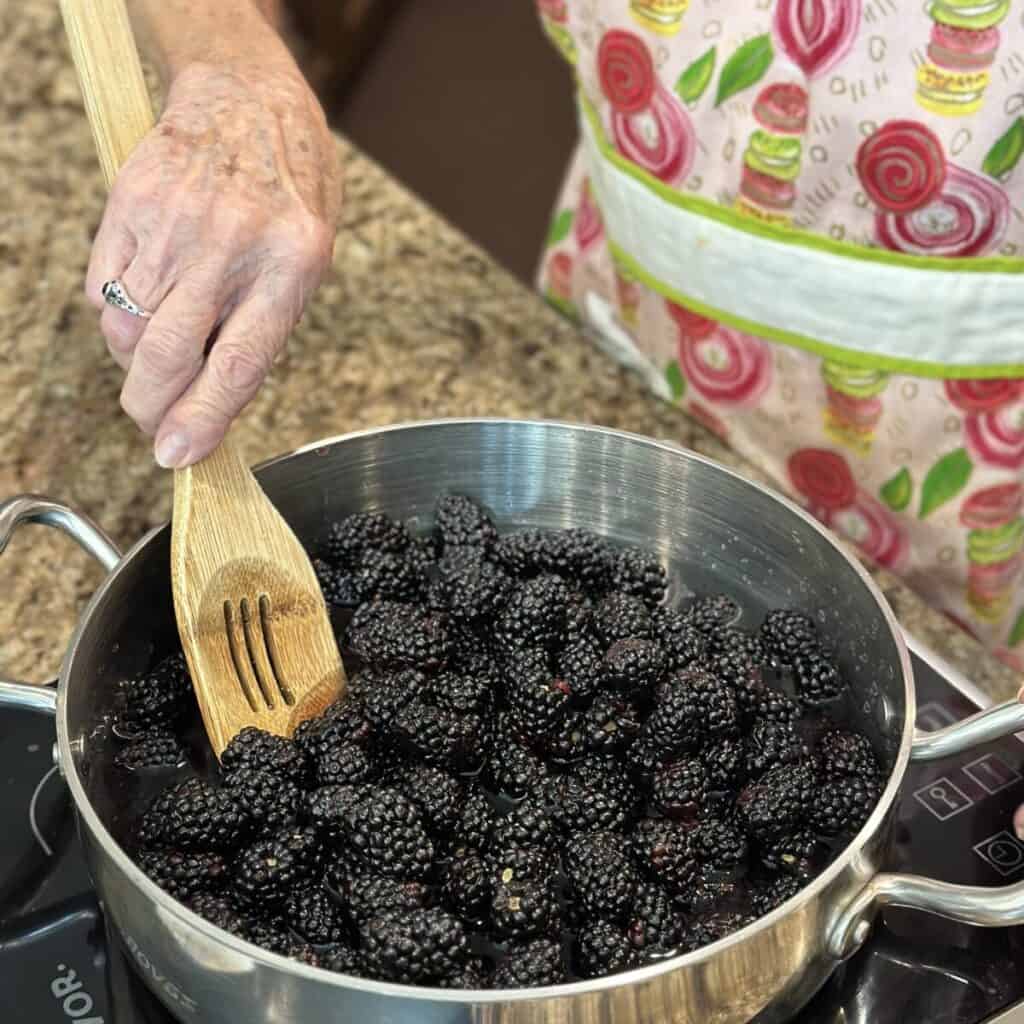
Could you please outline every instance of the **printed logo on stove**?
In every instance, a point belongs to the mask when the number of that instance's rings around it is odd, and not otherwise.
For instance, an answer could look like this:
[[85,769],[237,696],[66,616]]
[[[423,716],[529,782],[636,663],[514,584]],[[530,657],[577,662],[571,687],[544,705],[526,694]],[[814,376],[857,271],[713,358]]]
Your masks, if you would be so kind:
[[194,1014],[198,1009],[198,1004],[160,971],[130,935],[123,933],[126,945],[139,966],[166,997],[178,1006]]
[[82,1024],[104,1024],[104,1018],[100,1016],[87,1016],[93,1012],[94,1002],[92,997],[84,988],[84,983],[78,979],[77,971],[60,962],[57,966],[58,974],[50,984],[50,989],[54,998],[60,1003],[65,1016]]

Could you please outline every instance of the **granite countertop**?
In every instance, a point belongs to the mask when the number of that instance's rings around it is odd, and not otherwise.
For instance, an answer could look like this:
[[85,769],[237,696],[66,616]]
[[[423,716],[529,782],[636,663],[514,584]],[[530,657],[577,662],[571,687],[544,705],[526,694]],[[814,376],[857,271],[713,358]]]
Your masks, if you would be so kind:
[[[673,440],[760,479],[757,472],[599,353],[575,329],[352,146],[339,139],[346,175],[346,202],[332,271],[291,340],[288,353],[234,432],[252,462],[332,434],[411,419],[477,415],[582,420]],[[90,242],[103,209],[104,188],[53,0],[26,0],[0,15],[0,61],[6,69],[0,107],[0,170],[7,191],[0,231],[0,496],[27,490],[49,494],[91,514],[125,546],[170,513],[171,478],[154,465],[147,443],[118,409],[120,373],[105,353],[95,314],[81,293]],[[17,535],[0,562],[0,675],[37,680],[52,678],[78,612],[102,575],[68,540],[49,531],[27,528]],[[906,628],[999,700],[1016,691],[1015,676],[888,574],[876,577]]]

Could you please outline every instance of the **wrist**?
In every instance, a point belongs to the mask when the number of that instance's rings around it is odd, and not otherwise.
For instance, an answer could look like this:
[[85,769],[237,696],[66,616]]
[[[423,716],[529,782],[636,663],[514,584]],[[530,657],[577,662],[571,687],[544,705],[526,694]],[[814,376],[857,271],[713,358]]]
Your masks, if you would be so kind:
[[185,69],[196,64],[251,66],[294,65],[287,48],[273,26],[281,7],[277,0],[138,0],[130,0],[130,9],[140,42],[159,68],[166,85]]

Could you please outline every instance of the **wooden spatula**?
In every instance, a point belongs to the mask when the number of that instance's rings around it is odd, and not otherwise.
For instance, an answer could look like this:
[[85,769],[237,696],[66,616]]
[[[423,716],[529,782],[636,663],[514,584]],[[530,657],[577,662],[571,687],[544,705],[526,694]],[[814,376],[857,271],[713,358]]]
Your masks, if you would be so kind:
[[[177,623],[209,739],[218,757],[232,737],[249,724],[284,736],[346,691],[344,670],[315,572],[300,542],[266,496],[232,444],[227,439],[211,455],[193,467],[175,472],[171,557],[171,576]],[[103,171],[109,187],[130,152],[155,123],[124,0],[61,0],[61,9]]]

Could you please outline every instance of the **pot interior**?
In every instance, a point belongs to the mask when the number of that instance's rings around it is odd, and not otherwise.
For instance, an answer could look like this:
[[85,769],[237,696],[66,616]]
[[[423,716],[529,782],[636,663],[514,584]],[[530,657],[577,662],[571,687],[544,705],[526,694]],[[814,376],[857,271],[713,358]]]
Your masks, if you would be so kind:
[[[451,421],[394,428],[346,437],[276,460],[259,471],[262,485],[305,544],[314,550],[331,522],[357,510],[378,509],[428,529],[436,498],[445,493],[466,493],[487,504],[502,531],[525,527],[585,527],[621,542],[642,545],[660,552],[674,582],[670,601],[692,593],[727,592],[746,610],[743,623],[755,626],[768,609],[787,605],[810,613],[836,648],[853,693],[847,713],[870,736],[889,771],[896,763],[905,726],[910,680],[905,676],[892,620],[853,563],[811,521],[765,491],[700,458],[653,441],[599,428],[513,421]],[[109,723],[119,679],[145,670],[155,659],[177,647],[168,572],[170,530],[165,526],[135,550],[98,593],[66,664],[65,726],[75,766],[94,809],[115,838],[123,839],[128,807],[144,797],[145,780],[113,769]]]

